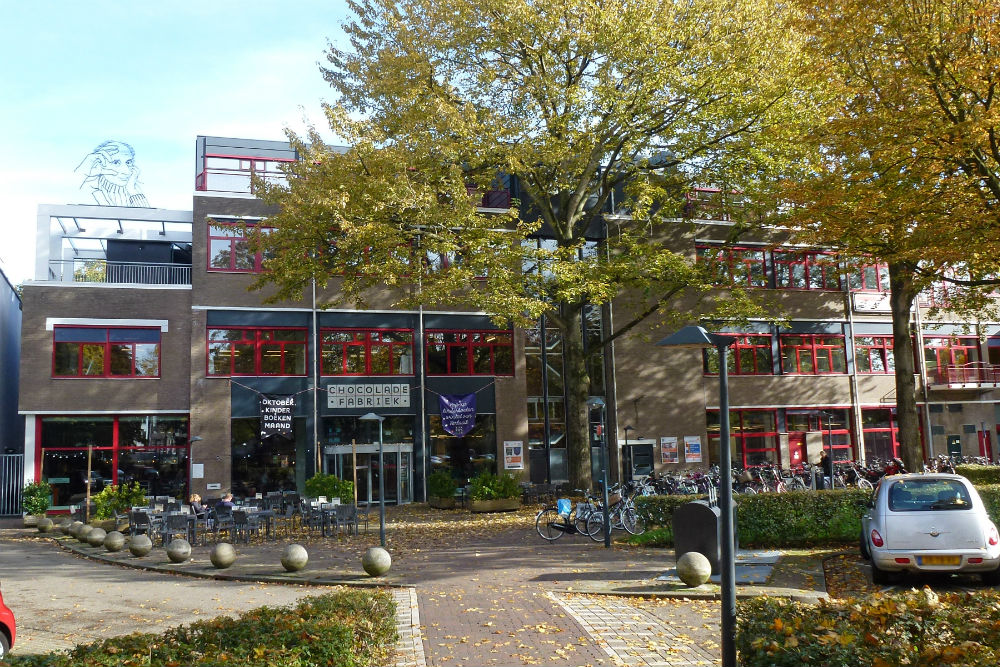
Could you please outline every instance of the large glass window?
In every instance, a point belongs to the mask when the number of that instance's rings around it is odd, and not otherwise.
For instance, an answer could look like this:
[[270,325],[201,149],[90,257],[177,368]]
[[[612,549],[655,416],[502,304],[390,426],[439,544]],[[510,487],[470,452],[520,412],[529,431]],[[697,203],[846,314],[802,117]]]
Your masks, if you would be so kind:
[[707,264],[715,285],[767,288],[768,284],[766,265],[766,251],[762,249],[709,245],[698,245],[696,249],[698,262]]
[[869,265],[852,267],[848,272],[848,283],[851,291],[890,292],[888,267],[884,264],[873,264]]
[[820,409],[794,409],[788,408],[786,412],[786,429],[791,434],[801,434],[818,431],[822,433],[822,443],[824,448],[832,447],[834,460],[853,460],[853,441],[851,433],[851,411],[847,409],[836,408]]
[[878,463],[885,464],[893,458],[899,456],[898,427],[896,420],[895,409],[862,409],[862,422],[865,456],[867,463]]
[[413,371],[413,334],[411,330],[348,329],[322,331],[321,366],[323,375],[411,375]]
[[[745,467],[777,462],[779,458],[778,453],[778,436],[776,424],[776,410],[730,410],[731,454],[733,463]],[[721,445],[719,411],[710,409],[707,414],[709,452],[712,463],[720,460]]]
[[216,376],[243,375],[259,376],[264,375],[280,375],[293,376],[306,374],[307,344],[307,329],[287,329],[229,328],[209,329],[207,351],[208,357],[207,374]]
[[[238,497],[253,497],[258,493],[296,489],[296,464],[302,452],[294,437],[275,435],[260,439],[259,418],[236,418],[231,420],[231,437],[232,493]],[[296,433],[305,433],[305,419],[296,416],[294,429]]]
[[855,359],[858,373],[885,374],[892,374],[895,370],[893,347],[893,336],[856,336],[855,341]]
[[511,331],[454,331],[428,330],[426,334],[427,364],[427,373],[432,375],[513,375],[513,336]]
[[[209,246],[208,261],[208,271],[216,271],[258,273],[263,270],[262,263],[267,257],[262,253],[253,253],[247,239],[239,227],[241,220],[218,218],[208,220],[208,242]],[[261,227],[266,232],[267,228]]]
[[846,373],[845,340],[843,336],[835,335],[797,334],[781,334],[779,339],[781,349],[782,369],[785,374],[819,374]]
[[924,336],[924,353],[928,374],[946,374],[949,366],[961,366],[980,361],[979,340],[974,336]]
[[776,286],[779,289],[841,290],[840,273],[834,254],[812,251],[775,251],[773,255]]
[[443,430],[439,415],[430,415],[430,447],[432,472],[438,470],[447,470],[464,485],[466,481],[482,471],[498,472],[496,457],[497,451],[495,424],[495,416],[491,414],[477,414],[474,428],[463,437],[455,437]]
[[[771,335],[734,335],[735,342],[730,348],[727,358],[727,365],[728,373],[732,375],[744,375],[773,374],[771,343]],[[719,354],[717,349],[709,348],[704,351],[704,368],[706,374],[719,374]]]
[[53,377],[160,377],[160,350],[161,330],[156,327],[90,327],[56,326],[53,333],[54,346],[52,371]]

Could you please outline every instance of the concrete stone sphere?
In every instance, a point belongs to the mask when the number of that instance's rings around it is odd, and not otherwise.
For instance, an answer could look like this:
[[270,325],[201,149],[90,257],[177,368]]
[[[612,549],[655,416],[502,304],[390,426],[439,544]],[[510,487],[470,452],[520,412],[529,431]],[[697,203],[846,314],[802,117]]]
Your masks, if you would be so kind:
[[129,541],[129,550],[132,555],[138,557],[142,557],[148,555],[153,547],[151,539],[146,535],[133,535]]
[[38,532],[43,533],[47,533],[53,530],[54,524],[52,520],[48,518],[42,518],[38,520],[37,528]]
[[691,551],[684,554],[677,560],[676,569],[679,578],[689,587],[696,587],[702,585],[710,579],[711,573],[711,564],[707,557],[700,553]]
[[72,536],[72,532],[74,528],[76,522],[67,520],[66,522],[62,523],[60,527],[60,531],[65,535]]
[[365,571],[371,576],[375,577],[383,575],[388,572],[391,566],[391,557],[388,551],[381,547],[370,547],[365,553],[362,558],[362,565]]
[[107,533],[104,529],[97,527],[93,527],[87,534],[86,540],[89,545],[95,547],[103,546]]
[[224,569],[230,567],[236,561],[236,552],[232,544],[223,542],[215,545],[210,552],[210,559],[214,567],[218,569]]
[[166,549],[167,555],[170,561],[174,563],[181,563],[190,559],[191,553],[191,545],[187,540],[180,538],[176,538],[171,540]]
[[281,563],[285,570],[289,572],[294,572],[299,571],[305,568],[308,562],[308,552],[302,545],[296,544],[288,544],[284,550],[281,559]]
[[84,525],[82,521],[73,521],[69,526],[68,533],[66,533],[75,539],[79,531]]
[[94,527],[88,524],[82,524],[77,530],[76,535],[76,539],[80,542],[86,544],[88,543],[87,539],[89,534],[94,528]]
[[112,531],[106,534],[103,544],[107,551],[112,552],[116,552],[121,550],[124,548],[126,541],[125,537],[120,531]]

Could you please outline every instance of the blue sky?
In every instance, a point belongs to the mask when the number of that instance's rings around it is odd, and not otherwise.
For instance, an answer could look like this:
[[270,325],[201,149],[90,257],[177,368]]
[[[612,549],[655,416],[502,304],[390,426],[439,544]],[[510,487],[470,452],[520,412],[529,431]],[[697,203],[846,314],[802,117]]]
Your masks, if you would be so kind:
[[133,145],[144,191],[152,207],[190,209],[195,172],[194,151],[197,134],[283,140],[285,127],[301,133],[308,121],[324,128],[321,103],[334,97],[318,70],[329,41],[339,42],[347,8],[341,0],[294,0],[284,3],[249,0],[176,0],[168,2],[0,0],[0,125],[5,131],[8,149],[0,166],[0,222],[5,230],[5,242],[0,244],[0,266],[15,285],[32,278],[37,204],[92,203],[75,168],[101,141],[116,139]]

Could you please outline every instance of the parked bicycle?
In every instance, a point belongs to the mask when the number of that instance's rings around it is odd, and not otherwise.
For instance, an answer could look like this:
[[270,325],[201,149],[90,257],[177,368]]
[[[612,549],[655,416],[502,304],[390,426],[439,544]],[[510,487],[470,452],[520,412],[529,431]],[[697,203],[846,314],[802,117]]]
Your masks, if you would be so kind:
[[535,523],[536,530],[541,537],[548,541],[554,541],[566,534],[579,534],[588,535],[588,520],[597,509],[597,503],[588,491],[576,490],[585,497],[585,501],[577,503],[575,507],[570,499],[558,499],[555,504],[547,506],[538,512]]

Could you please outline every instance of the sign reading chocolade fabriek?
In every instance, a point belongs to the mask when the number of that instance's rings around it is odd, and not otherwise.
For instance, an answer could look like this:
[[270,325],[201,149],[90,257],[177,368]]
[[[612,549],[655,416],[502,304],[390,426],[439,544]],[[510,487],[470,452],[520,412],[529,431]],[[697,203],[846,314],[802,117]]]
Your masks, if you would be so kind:
[[295,395],[260,394],[260,435],[262,439],[268,436],[279,435],[293,436],[293,417],[295,409]]

